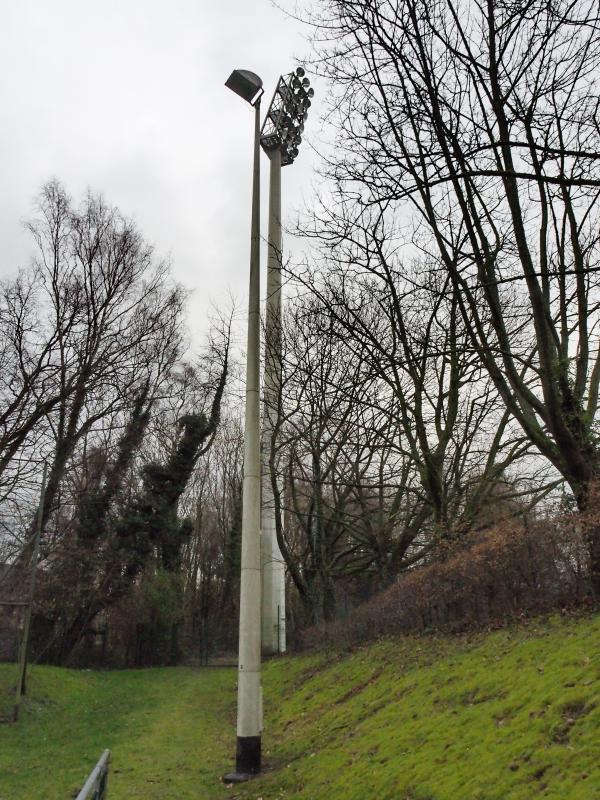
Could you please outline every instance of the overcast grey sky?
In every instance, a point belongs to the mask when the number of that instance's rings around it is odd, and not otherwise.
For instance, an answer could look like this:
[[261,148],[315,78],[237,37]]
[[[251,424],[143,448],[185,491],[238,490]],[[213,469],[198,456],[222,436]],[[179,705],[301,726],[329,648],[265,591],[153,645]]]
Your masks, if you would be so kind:
[[[203,330],[208,301],[223,302],[231,289],[242,305],[246,302],[250,214],[252,110],[222,85],[233,67],[251,69],[263,77],[268,102],[279,74],[291,71],[307,49],[302,27],[265,0],[0,0],[0,243],[0,275],[8,276],[30,260],[31,244],[20,222],[32,214],[32,201],[44,181],[56,175],[76,198],[89,186],[136,220],[159,254],[171,255],[175,277],[196,292],[191,303],[190,326],[195,337]],[[298,160],[283,172],[284,218],[310,194],[314,153],[304,142]],[[318,128],[319,84],[306,131]],[[263,156],[263,229],[266,233],[266,183],[269,162]]]

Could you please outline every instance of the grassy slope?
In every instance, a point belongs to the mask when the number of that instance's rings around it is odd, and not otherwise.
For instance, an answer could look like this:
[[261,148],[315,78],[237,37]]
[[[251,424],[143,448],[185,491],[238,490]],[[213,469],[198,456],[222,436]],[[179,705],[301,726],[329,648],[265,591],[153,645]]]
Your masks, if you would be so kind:
[[600,800],[600,616],[583,620],[556,620],[466,640],[432,638],[384,642],[344,657],[307,656],[274,660],[264,668],[267,728],[264,738],[266,774],[248,785],[227,788],[218,784],[218,774],[230,765],[233,746],[234,670],[152,670],[102,674],[41,668],[33,671],[32,695],[22,724],[0,728],[0,800],[52,800],[69,796],[106,745],[114,751],[110,800],[133,798],[220,800],[227,798],[289,798],[359,800],[528,800],[539,797],[566,800]]

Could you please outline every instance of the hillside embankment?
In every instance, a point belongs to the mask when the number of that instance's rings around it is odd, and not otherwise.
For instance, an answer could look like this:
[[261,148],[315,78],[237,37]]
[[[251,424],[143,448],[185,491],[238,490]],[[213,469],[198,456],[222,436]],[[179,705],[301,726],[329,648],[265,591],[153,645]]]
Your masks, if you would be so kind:
[[308,800],[525,800],[539,797],[557,800],[600,800],[600,615],[576,617],[559,616],[491,633],[458,637],[424,636],[384,640],[348,653],[322,652],[276,659],[264,666],[266,726],[263,741],[265,774],[243,786],[224,786],[218,778],[231,766],[235,741],[235,670],[171,668],[106,672],[72,671],[48,667],[32,668],[28,700],[19,726],[0,726],[0,799],[5,800],[55,800],[71,797],[105,746],[114,751],[109,800],[199,800],[304,798]]

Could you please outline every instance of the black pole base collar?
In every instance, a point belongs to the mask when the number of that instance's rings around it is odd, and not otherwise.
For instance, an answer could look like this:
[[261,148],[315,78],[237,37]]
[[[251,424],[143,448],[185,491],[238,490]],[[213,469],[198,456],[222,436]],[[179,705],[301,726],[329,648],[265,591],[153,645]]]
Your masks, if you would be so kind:
[[223,783],[228,784],[235,784],[242,783],[248,781],[257,776],[257,774],[243,773],[235,772],[225,774],[222,778]]
[[237,736],[236,771],[228,774],[223,777],[224,782],[229,783],[239,783],[249,780],[259,774],[261,769],[261,736],[245,737],[241,737]]

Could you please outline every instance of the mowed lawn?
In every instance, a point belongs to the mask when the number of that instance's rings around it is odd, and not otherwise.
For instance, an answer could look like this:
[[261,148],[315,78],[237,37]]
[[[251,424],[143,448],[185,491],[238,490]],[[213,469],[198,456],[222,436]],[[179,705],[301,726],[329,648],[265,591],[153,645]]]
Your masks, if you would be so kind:
[[266,725],[264,737],[264,774],[245,786],[223,786],[219,777],[232,766],[235,744],[235,669],[155,669],[97,673],[42,667],[32,669],[31,692],[20,724],[0,727],[0,800],[55,800],[71,797],[106,746],[114,752],[109,799],[280,800],[292,798],[318,800],[600,800],[600,615],[576,619],[558,617],[509,630],[458,638],[430,637],[383,641],[352,653],[323,653],[276,659],[264,666]]

